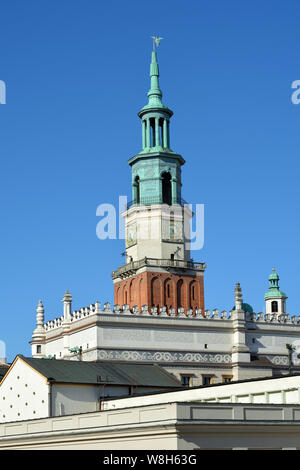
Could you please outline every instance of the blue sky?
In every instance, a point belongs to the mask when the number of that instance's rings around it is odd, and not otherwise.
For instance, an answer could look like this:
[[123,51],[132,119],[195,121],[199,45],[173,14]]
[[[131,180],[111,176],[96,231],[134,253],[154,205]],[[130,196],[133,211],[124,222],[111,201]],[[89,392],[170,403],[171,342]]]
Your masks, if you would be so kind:
[[113,301],[113,286],[110,273],[123,263],[124,240],[101,241],[96,236],[96,207],[102,203],[117,204],[119,195],[130,195],[130,168],[126,161],[141,149],[141,128],[137,112],[147,103],[146,96],[149,86],[149,67],[152,43],[150,37],[156,34],[164,38],[159,48],[160,80],[164,103],[174,111],[171,127],[171,146],[186,159],[183,169],[183,198],[189,202],[205,204],[205,244],[203,249],[193,253],[194,260],[206,262],[205,291],[206,308],[230,309],[233,304],[234,284],[239,281],[243,289],[244,298],[258,312],[264,308],[263,296],[268,287],[267,278],[274,266],[279,273],[281,289],[288,294],[288,310],[292,315],[300,313],[298,293],[299,231],[299,188],[300,106],[291,103],[292,81],[300,79],[299,42],[299,2],[223,1],[142,1],[56,0],[16,0],[1,5],[0,51],[0,77],[7,85],[7,103],[0,106],[0,194],[1,214],[0,237],[0,292],[1,338],[6,344],[8,361],[19,353],[31,355],[29,341],[35,325],[35,310],[40,297],[44,303],[46,320],[62,315],[61,297],[68,288],[73,296],[73,309],[80,308],[96,301]]

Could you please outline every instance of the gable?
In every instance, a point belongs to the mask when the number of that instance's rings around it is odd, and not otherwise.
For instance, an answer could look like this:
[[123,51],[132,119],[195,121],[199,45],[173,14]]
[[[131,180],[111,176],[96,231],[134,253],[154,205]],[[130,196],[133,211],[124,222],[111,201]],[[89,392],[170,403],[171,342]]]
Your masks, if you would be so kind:
[[40,417],[47,416],[48,412],[48,388],[46,378],[25,363],[21,358],[17,357],[11,366],[7,374],[2,380],[0,384],[0,422],[24,420],[27,419],[34,419]]

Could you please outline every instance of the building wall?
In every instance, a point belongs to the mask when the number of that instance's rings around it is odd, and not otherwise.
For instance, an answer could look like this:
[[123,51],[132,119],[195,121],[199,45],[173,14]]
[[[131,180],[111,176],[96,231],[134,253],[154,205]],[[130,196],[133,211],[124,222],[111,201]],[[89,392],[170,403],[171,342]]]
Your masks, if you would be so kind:
[[114,294],[115,304],[119,305],[128,304],[130,308],[137,306],[141,309],[143,305],[149,305],[149,311],[152,306],[158,307],[159,312],[159,306],[166,306],[168,312],[170,307],[177,309],[182,306],[185,310],[193,309],[194,313],[196,308],[200,308],[204,314],[204,286],[203,275],[180,275],[172,273],[152,272],[144,272],[137,275],[114,284]]
[[103,405],[104,410],[131,408],[131,407],[164,404],[173,402],[187,402],[192,401],[196,402],[227,403],[250,403],[273,404],[300,404],[300,376],[290,376],[288,377],[278,378],[220,385],[168,392],[160,394],[136,397],[131,397],[105,401]]
[[61,336],[57,338],[56,338],[51,341],[48,341],[45,350],[45,356],[54,356],[58,359],[63,358],[64,354],[64,346],[63,337]]
[[[125,219],[127,263],[131,259],[134,261],[139,260],[145,257],[160,259],[170,259],[170,257],[176,250],[176,259],[187,260],[191,258],[185,244],[185,236],[190,242],[188,230],[192,213],[188,208],[184,208],[180,206],[171,206],[162,204],[156,204],[149,206],[134,206],[122,214]],[[170,230],[171,226],[175,231]]]
[[195,330],[188,323],[184,329],[178,328],[174,328],[170,321],[170,328],[158,320],[155,326],[151,327],[136,324],[128,325],[102,325],[98,327],[98,344],[103,348],[119,349],[126,348],[137,348],[161,351],[167,350],[172,351],[219,352],[224,352],[231,353],[232,340],[230,332],[222,330],[220,331]]
[[105,397],[128,396],[130,392],[129,386],[109,386],[73,384],[56,384],[52,388],[52,414],[55,416],[67,415],[81,413],[97,411],[100,409],[100,400]]
[[[214,381],[222,381],[222,376],[230,373],[239,379],[244,379],[272,374],[276,367],[276,373],[286,373],[288,369],[288,353],[285,344],[300,344],[300,325],[296,317],[284,316],[280,318],[254,314],[252,321],[247,314],[245,334],[245,344],[252,355],[263,356],[269,360],[269,366],[255,368],[252,363],[233,364],[232,351],[234,344],[234,333],[232,315],[229,319],[226,312],[206,311],[204,317],[200,314],[196,317],[188,316],[184,313],[173,316],[166,313],[152,314],[148,312],[122,309],[112,311],[109,305],[100,311],[88,313],[80,318],[75,317],[70,324],[69,341],[70,347],[81,346],[83,351],[82,360],[107,360],[147,362],[156,362],[169,370],[170,366],[176,370],[177,377],[184,372],[186,367],[198,367],[194,382],[195,386],[202,384],[202,375],[206,372],[214,375]],[[63,352],[62,329],[51,327],[46,333],[45,355],[56,353],[58,359]],[[78,356],[70,354],[69,359],[79,360]],[[241,369],[236,376],[236,365]]]
[[202,386],[205,382],[205,378],[208,377],[210,378],[210,383],[213,384],[220,383],[224,382],[225,378],[232,378],[232,368],[230,367],[226,368],[215,365],[215,367],[209,366],[205,367],[205,366],[198,365],[190,366],[186,365],[178,366],[167,366],[167,365],[163,368],[168,372],[172,374],[181,382],[182,377],[189,377],[189,386],[191,387]]
[[[83,351],[87,355],[90,350],[96,348],[96,333],[97,329],[94,323],[89,326],[85,326],[79,329],[74,328],[68,335],[63,338],[61,335],[57,337],[52,338],[46,343],[45,352],[45,356],[51,355],[56,357],[56,359],[71,358],[76,360],[80,358],[74,353],[72,353],[68,350],[77,346],[81,346]],[[65,350],[64,344],[68,344],[67,350]],[[86,355],[86,360],[92,360],[94,358],[88,359]]]
[[39,418],[48,416],[48,387],[46,379],[32,369],[18,357],[14,366],[2,381],[0,387],[0,422],[4,422]]
[[[256,328],[248,328],[246,335],[246,343],[252,352],[256,352],[259,354],[287,354],[286,344],[295,342],[300,339],[300,329],[298,325],[259,324],[259,325],[255,324]],[[252,342],[254,338],[256,342]]]
[[[107,450],[111,452],[115,450],[172,450],[221,449],[300,449],[300,427],[299,423],[300,407],[296,405],[227,404],[193,403],[169,403],[162,405],[156,405],[81,414],[77,415],[25,421],[18,423],[0,423],[0,450],[12,449],[53,450]],[[198,465],[201,465],[200,457],[198,453]]]

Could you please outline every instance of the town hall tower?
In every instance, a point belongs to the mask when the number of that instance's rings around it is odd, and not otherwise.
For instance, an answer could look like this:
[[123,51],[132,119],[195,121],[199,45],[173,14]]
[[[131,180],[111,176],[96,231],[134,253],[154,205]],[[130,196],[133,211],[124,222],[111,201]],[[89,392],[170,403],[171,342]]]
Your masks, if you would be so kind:
[[170,133],[170,122],[173,112],[162,103],[162,94],[159,84],[159,67],[157,61],[157,53],[154,46],[150,68],[151,85],[148,94],[148,104],[141,109],[138,114],[142,125],[142,150],[128,161],[132,171],[132,201],[128,204],[127,209],[122,215],[125,220],[126,242],[126,264],[112,273],[114,285],[114,297],[116,305],[129,305],[129,309],[135,306],[140,310],[146,305],[159,313],[161,308],[166,308],[166,313],[177,313],[179,308],[190,309],[195,313],[196,308],[204,312],[204,286],[203,279],[205,263],[197,263],[191,260],[189,247],[190,239],[190,225],[193,214],[190,207],[182,198],[181,168],[185,161],[181,155],[171,150]]

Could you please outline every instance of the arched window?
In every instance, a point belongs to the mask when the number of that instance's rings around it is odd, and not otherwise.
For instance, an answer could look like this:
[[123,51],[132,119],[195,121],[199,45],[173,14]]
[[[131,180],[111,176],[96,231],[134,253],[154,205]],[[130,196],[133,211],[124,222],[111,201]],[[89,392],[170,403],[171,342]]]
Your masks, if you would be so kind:
[[278,311],[278,302],[276,301],[272,301],[271,304],[271,312],[273,313],[277,313]]
[[136,203],[140,203],[140,181],[139,176],[136,176],[135,178],[136,194]]
[[182,279],[180,279],[177,284],[177,307],[183,307],[184,298],[183,287],[183,283]]
[[192,281],[189,286],[189,304],[191,309],[196,308],[198,299],[197,292],[197,285],[195,281]]
[[158,277],[154,277],[151,281],[151,302],[152,306],[157,306],[162,305],[161,296],[161,282],[159,278]]
[[166,172],[165,171],[162,175],[162,202],[169,205],[172,205],[172,198],[171,181],[171,177],[170,173]]

